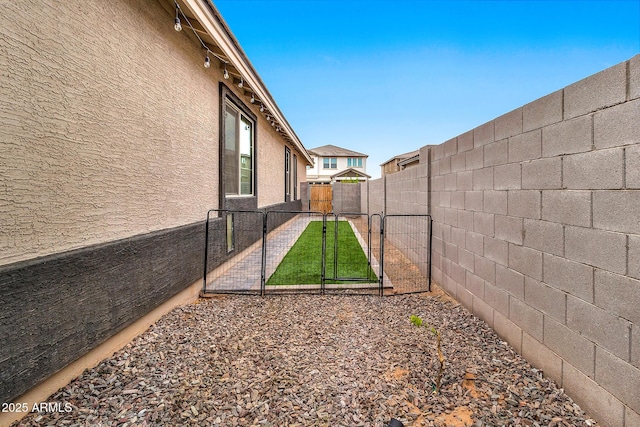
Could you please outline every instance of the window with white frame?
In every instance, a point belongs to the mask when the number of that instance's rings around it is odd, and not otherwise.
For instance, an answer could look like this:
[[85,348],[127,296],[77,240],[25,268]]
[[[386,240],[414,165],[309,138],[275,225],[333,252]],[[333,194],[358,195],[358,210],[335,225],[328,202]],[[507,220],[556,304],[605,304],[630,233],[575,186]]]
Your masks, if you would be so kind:
[[348,158],[347,161],[347,166],[350,167],[362,167],[362,158]]
[[254,122],[244,114],[231,102],[227,101],[225,107],[225,113],[224,122],[225,126],[224,137],[224,176],[225,194],[242,196],[249,195],[253,195],[254,189]]
[[323,168],[326,169],[337,169],[337,158],[333,157],[329,158],[330,157],[326,157],[324,158],[323,159]]

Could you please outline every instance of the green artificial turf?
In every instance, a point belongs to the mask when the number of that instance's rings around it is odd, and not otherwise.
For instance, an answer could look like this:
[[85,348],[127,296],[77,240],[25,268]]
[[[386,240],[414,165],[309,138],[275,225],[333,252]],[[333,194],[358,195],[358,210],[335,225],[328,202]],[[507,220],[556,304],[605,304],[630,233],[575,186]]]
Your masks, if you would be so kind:
[[[322,221],[311,221],[281,262],[272,276],[267,281],[266,285],[321,284],[322,258]],[[337,275],[334,275],[334,250],[335,222],[328,220],[326,238],[326,276],[344,278],[366,278],[369,272],[370,282],[377,282],[377,276],[368,265],[367,258],[350,225],[347,221],[338,221],[338,268]],[[347,281],[326,280],[325,283],[352,283]]]

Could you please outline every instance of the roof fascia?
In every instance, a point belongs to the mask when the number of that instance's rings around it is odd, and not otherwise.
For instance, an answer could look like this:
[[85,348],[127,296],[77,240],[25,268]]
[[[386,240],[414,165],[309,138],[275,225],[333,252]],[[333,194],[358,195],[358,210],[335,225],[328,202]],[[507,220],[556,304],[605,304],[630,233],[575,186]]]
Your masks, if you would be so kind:
[[219,13],[214,5],[204,0],[182,0],[185,4],[222,51],[236,69],[240,72],[244,79],[283,129],[290,139],[292,143],[304,157],[309,164],[313,164],[312,160],[304,146],[282,113],[260,77]]
[[415,162],[415,161],[419,161],[420,156],[418,155],[411,157],[405,159],[398,162],[398,165],[404,166],[404,165]]
[[356,174],[361,177],[365,177],[370,178],[370,175],[353,168],[349,168],[330,176],[332,179],[334,178],[343,176],[350,172],[352,172]]

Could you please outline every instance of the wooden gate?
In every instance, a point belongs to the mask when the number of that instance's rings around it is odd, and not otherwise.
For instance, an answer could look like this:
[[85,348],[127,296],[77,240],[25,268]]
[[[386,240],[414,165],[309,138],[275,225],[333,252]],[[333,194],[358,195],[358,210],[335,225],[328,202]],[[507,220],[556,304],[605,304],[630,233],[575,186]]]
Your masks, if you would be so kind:
[[315,185],[310,185],[310,205],[309,210],[313,212],[321,212],[324,214],[332,212],[332,188],[331,184],[319,184]]

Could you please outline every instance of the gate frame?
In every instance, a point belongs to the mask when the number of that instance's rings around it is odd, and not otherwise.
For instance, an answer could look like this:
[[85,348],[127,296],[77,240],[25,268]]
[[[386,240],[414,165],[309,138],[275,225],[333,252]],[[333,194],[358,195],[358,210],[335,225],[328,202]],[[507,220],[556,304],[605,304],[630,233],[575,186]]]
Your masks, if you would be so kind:
[[[333,213],[333,209],[334,205],[333,200],[333,185],[330,183],[325,183],[321,184],[312,184],[308,185],[309,203],[308,209],[312,212],[320,212],[318,211],[311,211],[313,202],[323,202],[323,206],[324,208],[324,203],[328,203],[330,210],[326,212],[324,210],[320,213],[325,214],[329,214]],[[312,195],[313,191],[313,188],[318,188],[321,187],[329,188],[331,194],[331,199],[323,199],[321,200],[313,199]]]
[[[352,216],[367,217],[367,225],[368,229],[367,238],[367,253],[365,254],[367,258],[367,274],[373,269],[371,261],[372,252],[371,241],[371,228],[373,216],[382,216],[379,214],[369,214],[362,212],[331,212],[324,215],[325,219],[325,224],[323,228],[323,245],[326,245],[326,217],[333,216],[336,223],[334,227],[334,277],[327,278],[331,280],[350,282],[356,283],[360,282],[365,283],[374,283],[368,277],[364,278],[337,277],[338,242],[338,228],[337,224],[341,216]],[[380,260],[380,268],[377,273],[378,293],[383,294],[382,265]],[[326,274],[326,264],[323,271],[323,295],[324,293]],[[346,294],[361,295],[366,295],[366,293],[351,292]],[[323,249],[323,258],[327,257]],[[344,290],[350,290],[348,288]]]
[[209,209],[207,213],[205,225],[205,240],[204,255],[203,278],[203,287],[201,293],[206,294],[240,294],[244,295],[255,294],[249,291],[235,290],[218,290],[214,292],[207,292],[208,259],[209,241],[209,233],[211,214],[212,212],[216,212],[219,214],[224,213],[224,217],[230,213],[251,213],[260,214],[262,217],[261,253],[262,251],[261,266],[260,296],[264,296],[264,281],[265,259],[265,249],[264,241],[266,234],[266,216],[264,210],[252,210],[230,209]]
[[[266,289],[266,265],[267,249],[268,223],[269,214],[293,214],[298,215],[303,214],[309,216],[316,215],[322,218],[323,224],[322,232],[321,275],[320,293],[324,296],[325,290],[325,268],[326,260],[325,256],[326,240],[326,218],[327,214],[319,211],[298,211],[276,210],[273,210],[264,212],[263,238],[262,239],[263,244],[262,247],[262,255],[261,292],[261,296],[265,296],[267,294]],[[302,293],[312,294],[311,290]],[[292,291],[291,293],[296,293]]]
[[[432,264],[432,251],[433,229],[433,219],[431,215],[427,214],[391,214],[382,216],[381,235],[381,281],[383,280],[384,268],[384,241],[386,236],[385,232],[386,228],[386,221],[387,217],[423,217],[427,218],[429,222],[428,233],[429,238],[428,249],[428,277],[427,275],[428,288],[427,292],[431,292]],[[426,291],[414,291],[412,292],[406,292],[396,295],[404,295],[416,293],[421,293]],[[381,297],[383,292],[382,281],[381,283]]]

